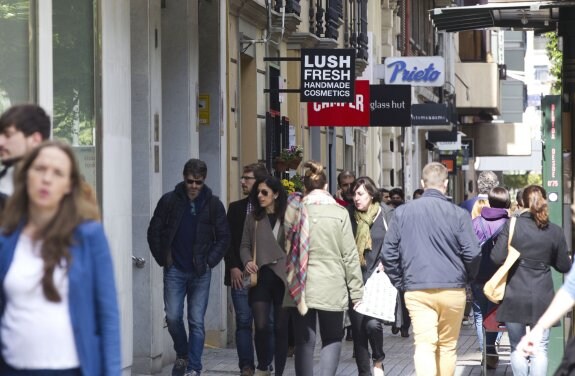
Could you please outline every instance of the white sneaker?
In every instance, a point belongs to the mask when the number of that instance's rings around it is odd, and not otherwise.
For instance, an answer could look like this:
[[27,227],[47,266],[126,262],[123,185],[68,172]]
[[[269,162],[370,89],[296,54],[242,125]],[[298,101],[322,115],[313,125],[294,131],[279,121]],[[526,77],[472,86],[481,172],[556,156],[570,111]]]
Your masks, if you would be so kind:
[[378,367],[374,367],[373,370],[373,376],[384,376],[384,371],[383,369]]

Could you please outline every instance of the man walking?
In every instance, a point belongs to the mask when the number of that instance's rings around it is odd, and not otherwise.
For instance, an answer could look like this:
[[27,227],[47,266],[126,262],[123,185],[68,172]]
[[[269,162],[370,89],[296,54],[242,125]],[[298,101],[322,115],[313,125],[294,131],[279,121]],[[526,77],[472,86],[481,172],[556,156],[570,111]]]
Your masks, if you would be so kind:
[[[178,183],[174,190],[163,195],[156,207],[148,229],[148,241],[152,255],[160,266],[164,266],[164,302],[168,330],[173,340],[177,357],[171,376],[199,376],[202,368],[201,359],[205,338],[204,317],[207,309],[212,269],[220,262],[228,248],[230,240],[230,233],[223,204],[205,183],[207,168],[206,163],[198,159],[190,159],[185,165],[183,171],[183,182]],[[183,308],[187,297],[188,337],[183,320]]]
[[468,281],[474,278],[478,271],[480,259],[480,248],[472,227],[471,219],[466,211],[450,202],[445,195],[448,181],[447,170],[442,164],[434,162],[425,166],[422,173],[424,192],[420,199],[414,200],[395,209],[395,214],[385,238],[381,258],[386,273],[398,290],[405,291],[405,301],[412,320],[415,346],[414,364],[418,376],[453,376],[456,364],[456,348],[466,301],[465,287]]
[[0,172],[0,193],[9,196],[13,193],[13,177],[14,167],[22,158],[27,152],[45,140],[49,139],[51,127],[50,119],[44,110],[40,107],[34,104],[13,105],[0,116],[0,158],[2,165]]
[[255,370],[253,340],[252,342],[252,327],[253,317],[248,301],[248,289],[243,287],[243,279],[244,267],[240,257],[240,247],[246,215],[252,211],[252,207],[247,196],[251,191],[255,181],[268,175],[268,171],[263,164],[255,163],[244,166],[240,181],[243,193],[246,197],[240,200],[230,203],[227,214],[228,221],[231,233],[231,243],[225,258],[226,269],[224,282],[226,286],[231,286],[231,295],[235,313],[236,330],[235,338],[241,376],[252,376]]

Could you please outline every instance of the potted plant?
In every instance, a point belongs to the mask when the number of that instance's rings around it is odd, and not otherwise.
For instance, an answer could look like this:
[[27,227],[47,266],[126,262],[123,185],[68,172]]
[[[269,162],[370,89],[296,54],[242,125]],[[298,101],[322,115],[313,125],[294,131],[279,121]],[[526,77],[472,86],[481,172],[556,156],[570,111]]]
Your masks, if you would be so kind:
[[303,147],[297,145],[293,145],[292,147],[286,148],[282,150],[279,156],[276,160],[276,164],[282,162],[286,163],[288,168],[293,169],[297,169],[303,158]]
[[282,179],[281,182],[285,189],[288,194],[290,194],[296,192],[303,192],[303,180],[301,175],[297,174],[296,174],[289,179]]

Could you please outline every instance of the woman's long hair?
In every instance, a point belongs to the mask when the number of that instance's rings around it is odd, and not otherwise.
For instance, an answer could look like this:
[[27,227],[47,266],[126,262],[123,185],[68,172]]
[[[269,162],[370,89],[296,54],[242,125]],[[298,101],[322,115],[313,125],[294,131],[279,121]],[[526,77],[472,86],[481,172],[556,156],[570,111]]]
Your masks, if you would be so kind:
[[83,193],[79,168],[71,147],[61,142],[55,141],[46,141],[27,154],[15,170],[14,179],[14,192],[8,201],[0,221],[4,234],[10,234],[17,230],[20,225],[28,221],[30,203],[28,194],[27,179],[29,169],[42,150],[48,148],[56,148],[64,152],[70,161],[71,166],[70,173],[70,183],[71,191],[62,198],[57,212],[49,222],[34,235],[34,239],[43,241],[41,255],[44,265],[44,274],[41,280],[43,292],[48,301],[57,302],[61,301],[61,297],[54,284],[53,275],[55,268],[65,260],[65,265],[69,266],[71,259],[69,248],[73,242],[73,234],[76,227],[84,220],[93,219],[94,212],[93,203],[88,202]]
[[522,200],[524,207],[530,211],[536,223],[537,227],[541,229],[547,227],[549,223],[549,219],[547,198],[545,189],[543,187],[536,185],[530,185],[523,189]]
[[258,198],[258,188],[261,183],[264,183],[273,191],[269,193],[278,195],[274,202],[274,212],[281,224],[283,224],[285,212],[287,207],[287,194],[280,180],[272,176],[267,176],[256,180],[252,188],[249,199],[254,208],[254,217],[258,220],[262,219],[266,216],[265,208],[261,207]]

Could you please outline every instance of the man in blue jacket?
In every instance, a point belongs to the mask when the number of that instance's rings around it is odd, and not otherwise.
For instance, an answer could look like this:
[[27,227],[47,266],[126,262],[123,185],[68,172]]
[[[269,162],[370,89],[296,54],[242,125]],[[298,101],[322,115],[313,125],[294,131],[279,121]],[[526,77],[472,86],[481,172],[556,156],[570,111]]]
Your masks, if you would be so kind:
[[385,238],[381,258],[386,273],[397,289],[405,292],[405,301],[412,320],[415,348],[414,360],[416,373],[421,376],[454,375],[456,363],[456,349],[466,302],[465,284],[477,275],[480,259],[480,248],[472,227],[471,219],[466,211],[450,202],[445,195],[447,189],[448,177],[447,169],[440,163],[432,162],[425,166],[422,173],[424,192],[420,199],[411,201],[395,209],[395,214]]
[[[173,340],[177,358],[172,371],[172,376],[199,376],[202,368],[201,359],[205,339],[204,318],[207,309],[211,278],[211,270],[221,261],[229,246],[231,236],[223,204],[205,183],[207,168],[206,163],[198,159],[190,159],[185,165],[183,171],[183,181],[177,184],[174,190],[163,195],[156,207],[148,229],[148,241],[151,252],[158,264],[164,268],[164,298],[166,318],[168,330]],[[186,296],[187,300],[189,337],[183,323],[183,309]]]

